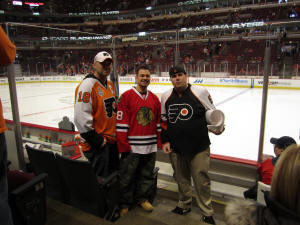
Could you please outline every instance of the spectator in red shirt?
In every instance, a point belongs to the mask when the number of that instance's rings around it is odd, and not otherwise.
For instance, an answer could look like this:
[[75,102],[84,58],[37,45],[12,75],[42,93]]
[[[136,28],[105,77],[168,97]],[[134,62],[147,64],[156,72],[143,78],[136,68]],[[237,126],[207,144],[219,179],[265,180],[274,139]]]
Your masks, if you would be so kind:
[[[296,141],[291,137],[287,136],[283,136],[279,138],[271,138],[270,141],[274,146],[274,149],[275,157],[267,157],[263,162],[259,164],[258,169],[258,173],[261,181],[266,184],[270,185],[271,183],[274,167],[281,153],[289,146],[293,144],[296,144]],[[255,185],[244,192],[244,197],[247,198],[256,199],[257,195],[257,184]]]
[[259,174],[261,178],[263,183],[267,184],[271,184],[272,175],[273,173],[274,167],[281,153],[289,146],[293,144],[296,144],[296,141],[292,138],[288,136],[283,136],[279,138],[271,138],[270,141],[274,146],[274,152],[276,157],[267,159],[262,163],[260,164],[259,169]]

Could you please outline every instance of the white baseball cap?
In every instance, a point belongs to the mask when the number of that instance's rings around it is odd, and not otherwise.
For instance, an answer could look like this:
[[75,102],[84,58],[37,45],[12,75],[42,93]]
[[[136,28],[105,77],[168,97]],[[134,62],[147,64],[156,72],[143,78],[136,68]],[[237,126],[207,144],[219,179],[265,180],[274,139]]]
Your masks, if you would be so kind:
[[95,57],[94,58],[94,62],[95,62],[97,61],[102,63],[103,62],[108,59],[112,60],[112,59],[111,55],[107,52],[106,51],[102,51],[98,53],[97,53]]

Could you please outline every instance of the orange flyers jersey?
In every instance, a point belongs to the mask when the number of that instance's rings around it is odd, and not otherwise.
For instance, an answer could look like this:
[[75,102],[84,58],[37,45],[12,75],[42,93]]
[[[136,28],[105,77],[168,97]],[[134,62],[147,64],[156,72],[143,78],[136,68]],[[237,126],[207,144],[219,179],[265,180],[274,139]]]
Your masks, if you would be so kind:
[[3,112],[1,98],[0,100],[0,134],[4,132],[6,129],[5,123],[3,115]]
[[[107,87],[104,86],[97,78],[92,75],[88,75],[77,87],[75,93],[75,101],[74,122],[80,134],[85,133],[94,130],[109,142],[115,142],[116,120],[116,102],[115,95],[114,86],[112,82],[107,80]],[[82,150],[85,151],[91,149],[87,142],[82,144]]]

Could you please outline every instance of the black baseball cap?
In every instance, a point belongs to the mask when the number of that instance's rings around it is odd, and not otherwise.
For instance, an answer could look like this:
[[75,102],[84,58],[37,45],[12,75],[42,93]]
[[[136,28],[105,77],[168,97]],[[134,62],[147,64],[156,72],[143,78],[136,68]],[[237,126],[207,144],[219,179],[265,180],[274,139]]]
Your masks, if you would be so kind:
[[291,137],[287,136],[283,136],[279,138],[272,138],[271,137],[270,142],[278,147],[278,148],[285,149],[289,146],[293,144],[296,144],[296,141]]
[[181,66],[177,65],[178,66],[174,66],[170,68],[169,72],[169,76],[172,76],[178,73],[182,73],[186,74],[186,73],[185,69]]

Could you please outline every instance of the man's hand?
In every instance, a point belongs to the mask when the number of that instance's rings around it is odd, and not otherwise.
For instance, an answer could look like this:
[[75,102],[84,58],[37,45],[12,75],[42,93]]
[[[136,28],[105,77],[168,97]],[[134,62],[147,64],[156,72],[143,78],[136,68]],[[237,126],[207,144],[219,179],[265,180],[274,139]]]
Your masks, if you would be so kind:
[[103,143],[101,144],[101,148],[105,146],[107,142],[105,137],[104,139],[103,137]]
[[171,143],[167,142],[163,144],[162,148],[164,152],[164,153],[169,154],[172,152],[170,145],[170,144]]
[[211,132],[215,134],[215,135],[219,135],[223,133],[225,129],[225,125],[223,125],[222,129],[218,130],[208,130]]

